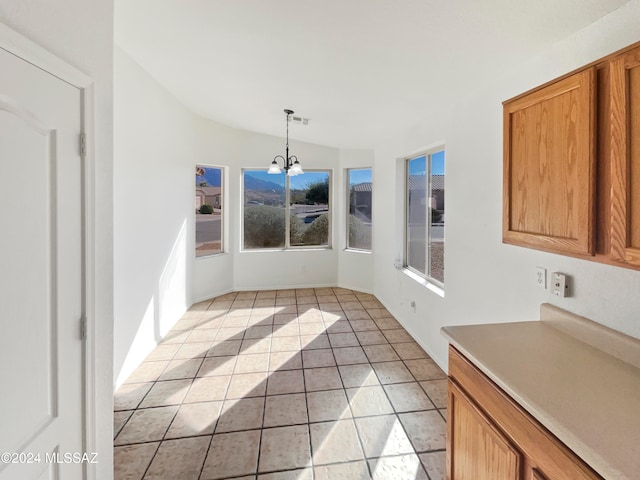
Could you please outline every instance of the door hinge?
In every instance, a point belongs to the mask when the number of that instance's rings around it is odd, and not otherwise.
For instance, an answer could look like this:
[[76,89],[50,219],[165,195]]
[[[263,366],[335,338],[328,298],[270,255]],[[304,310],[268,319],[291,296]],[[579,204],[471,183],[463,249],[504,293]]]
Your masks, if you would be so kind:
[[87,332],[87,320],[85,316],[83,316],[80,320],[80,336],[81,340],[86,340]]
[[83,157],[87,156],[86,155],[86,134],[81,132],[79,141],[80,147],[80,155]]

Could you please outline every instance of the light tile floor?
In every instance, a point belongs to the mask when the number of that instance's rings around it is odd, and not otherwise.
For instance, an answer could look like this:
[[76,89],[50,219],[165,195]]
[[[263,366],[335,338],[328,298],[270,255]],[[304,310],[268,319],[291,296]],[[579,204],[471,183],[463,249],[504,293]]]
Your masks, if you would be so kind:
[[220,479],[301,480],[322,479],[441,480],[445,478],[446,376],[374,296],[340,288],[324,288],[232,293],[194,305],[115,394],[115,480],[209,480]]

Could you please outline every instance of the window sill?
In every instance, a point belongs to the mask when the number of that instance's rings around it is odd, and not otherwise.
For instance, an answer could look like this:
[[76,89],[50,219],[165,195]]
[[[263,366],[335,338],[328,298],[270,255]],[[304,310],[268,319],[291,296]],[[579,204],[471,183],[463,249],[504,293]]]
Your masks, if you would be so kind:
[[421,276],[417,274],[406,268],[402,268],[402,273],[426,288],[435,294],[443,298],[445,295],[444,288],[432,282],[427,278]]
[[372,254],[372,251],[371,250],[367,250],[351,248],[345,248],[344,251],[346,252],[360,254],[364,254],[368,255]]
[[270,248],[248,249],[241,249],[239,253],[269,253],[292,252],[312,252],[327,251],[331,251],[334,249],[331,247],[315,247],[312,246],[308,247],[297,247],[285,249],[281,248]]
[[228,252],[217,252],[219,253],[214,253],[206,255],[198,256],[195,257],[196,261],[200,260],[204,260],[213,258],[225,256],[229,254]]

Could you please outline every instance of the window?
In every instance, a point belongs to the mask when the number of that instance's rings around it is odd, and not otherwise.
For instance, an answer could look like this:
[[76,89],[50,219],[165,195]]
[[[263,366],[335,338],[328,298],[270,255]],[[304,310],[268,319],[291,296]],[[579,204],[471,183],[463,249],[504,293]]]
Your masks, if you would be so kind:
[[279,175],[268,174],[263,170],[243,170],[244,211],[243,232],[243,241],[244,249],[287,249],[293,247],[330,247],[330,171],[305,171],[305,174],[290,177],[283,173]]
[[196,211],[195,220],[196,258],[221,253],[223,249],[222,241],[223,219],[223,168],[196,165],[195,182],[195,207]]
[[372,240],[372,168],[365,169],[347,169],[348,198],[347,235],[347,248],[352,249],[370,251]]
[[445,150],[435,150],[406,160],[406,192],[405,267],[443,287],[444,281],[444,232],[445,210]]

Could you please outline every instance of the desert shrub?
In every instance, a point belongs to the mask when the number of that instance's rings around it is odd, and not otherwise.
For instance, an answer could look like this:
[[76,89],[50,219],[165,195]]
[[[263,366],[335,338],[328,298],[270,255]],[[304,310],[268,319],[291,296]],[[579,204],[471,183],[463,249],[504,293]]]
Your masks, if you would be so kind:
[[311,184],[307,186],[306,201],[307,204],[321,204],[326,205],[329,201],[329,182],[328,178],[325,180],[316,182]]
[[207,204],[202,204],[199,210],[200,214],[213,214],[214,209],[213,208],[211,205]]
[[303,234],[305,231],[305,226],[303,220],[295,215],[290,215],[290,245],[300,245],[302,242]]
[[258,248],[281,247],[284,245],[285,226],[285,211],[283,208],[260,205],[256,206],[245,207],[244,212],[244,244],[245,248]]
[[328,244],[329,220],[327,214],[322,214],[309,225],[302,235],[302,244],[307,245],[324,245]]
[[[274,248],[283,247],[285,243],[285,209],[278,207],[260,205],[256,206],[246,206],[244,212],[244,248]],[[291,215],[290,220],[291,242],[294,245],[300,242],[304,228],[304,223],[298,217]]]
[[349,215],[349,246],[354,248],[369,249],[371,248],[371,230],[360,220],[354,215]]

